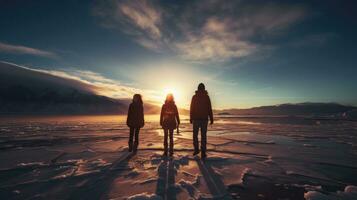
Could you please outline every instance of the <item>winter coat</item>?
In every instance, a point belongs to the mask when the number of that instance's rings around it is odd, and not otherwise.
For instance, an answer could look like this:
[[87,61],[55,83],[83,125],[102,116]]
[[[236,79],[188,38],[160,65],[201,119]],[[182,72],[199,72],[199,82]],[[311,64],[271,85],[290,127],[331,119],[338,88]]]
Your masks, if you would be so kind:
[[142,128],[144,125],[144,120],[143,105],[139,103],[134,103],[134,102],[130,104],[128,111],[127,120],[127,124],[129,127],[138,128]]
[[178,111],[177,107],[174,102],[165,102],[165,105],[164,103],[161,110],[160,121],[160,125],[165,129],[176,129],[178,124],[180,124],[179,114]]
[[192,98],[190,108],[190,120],[208,120],[208,116],[210,119],[212,123],[213,120],[213,115],[211,103],[210,99],[206,90],[197,90],[195,94]]

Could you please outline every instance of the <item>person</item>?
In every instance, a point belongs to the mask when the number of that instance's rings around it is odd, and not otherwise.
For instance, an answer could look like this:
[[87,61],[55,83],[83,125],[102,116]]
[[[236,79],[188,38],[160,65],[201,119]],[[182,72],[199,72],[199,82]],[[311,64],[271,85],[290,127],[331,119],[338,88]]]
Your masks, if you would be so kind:
[[130,129],[130,134],[128,143],[129,151],[130,152],[134,151],[132,152],[136,153],[138,148],[139,142],[139,135],[140,127],[141,129],[144,125],[144,114],[143,103],[142,98],[140,94],[134,94],[132,102],[129,106],[127,118],[127,125]]
[[174,129],[176,129],[180,123],[180,120],[178,110],[176,105],[174,101],[174,97],[172,94],[168,94],[166,98],[165,102],[162,107],[160,117],[160,124],[164,130],[164,156],[167,156],[168,150],[168,136],[169,138],[170,143],[169,150],[170,156],[172,156],[174,151],[173,136]]
[[208,121],[208,117],[210,120],[210,124],[213,124],[213,115],[211,103],[210,98],[208,95],[208,93],[205,89],[205,85],[201,82],[198,86],[198,90],[196,91],[194,96],[192,98],[190,108],[190,123],[193,124],[193,139],[194,151],[193,155],[197,155],[200,151],[199,149],[199,145],[198,136],[199,130],[201,130],[201,158],[206,158],[207,131]]

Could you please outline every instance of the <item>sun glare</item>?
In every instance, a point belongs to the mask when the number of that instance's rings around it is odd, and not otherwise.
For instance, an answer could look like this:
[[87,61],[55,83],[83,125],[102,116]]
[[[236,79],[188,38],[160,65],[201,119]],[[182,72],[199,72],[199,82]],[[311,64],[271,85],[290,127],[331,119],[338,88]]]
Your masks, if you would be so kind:
[[151,100],[155,101],[153,102],[158,102],[158,105],[161,105],[165,100],[167,95],[171,93],[172,95],[173,93],[175,104],[181,108],[185,107],[187,103],[186,102],[185,89],[184,91],[182,87],[179,86],[177,87],[170,85],[166,87],[162,87],[156,90],[158,91],[152,96],[151,95]]
[[170,93],[173,94],[175,101],[178,102],[181,100],[181,93],[179,89],[172,87],[168,88],[166,88],[162,91],[164,91],[164,97],[166,97],[166,95]]

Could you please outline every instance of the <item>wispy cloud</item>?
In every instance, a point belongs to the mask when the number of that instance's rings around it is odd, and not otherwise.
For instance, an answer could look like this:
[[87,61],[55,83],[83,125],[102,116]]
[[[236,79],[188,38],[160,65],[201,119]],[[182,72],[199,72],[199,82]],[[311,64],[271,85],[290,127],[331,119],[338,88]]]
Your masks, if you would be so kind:
[[22,66],[8,62],[0,61],[0,63],[5,63],[14,66],[22,68],[30,71],[37,72],[48,75],[52,77],[56,77],[58,79],[51,79],[59,83],[63,83],[67,86],[70,86],[79,90],[93,93],[114,98],[131,98],[132,95],[136,93],[150,94],[150,91],[147,92],[134,87],[129,86],[121,83],[115,80],[107,78],[100,74],[92,71],[72,69],[54,70],[40,69],[32,67]]
[[8,53],[13,54],[26,54],[31,55],[44,57],[51,58],[55,59],[59,57],[57,54],[52,52],[38,49],[25,46],[18,45],[14,45],[0,42],[0,52]]
[[183,58],[197,60],[213,60],[220,61],[225,60],[230,58],[243,57],[251,54],[258,49],[259,45],[241,39],[234,30],[231,29],[230,19],[220,20],[214,17],[207,19],[205,23],[197,34],[193,34],[189,32],[184,32],[187,39],[184,41],[174,43]]
[[102,25],[109,28],[115,28],[132,36],[136,42],[146,48],[157,51],[170,51],[187,60],[200,61],[225,61],[234,58],[239,58],[252,55],[264,49],[266,45],[260,41],[278,34],[282,34],[292,25],[302,19],[306,14],[305,8],[296,5],[263,3],[256,3],[248,1],[219,1],[215,0],[201,1],[197,0],[170,6],[166,3],[158,1],[136,0],[125,1],[117,0],[113,0],[108,3],[103,3],[95,5],[94,14],[100,17]]
[[66,71],[66,73],[90,84],[94,86],[94,91],[98,94],[99,94],[115,98],[130,98],[133,94],[138,93],[143,93],[144,91],[140,89],[126,85],[123,84],[118,81],[104,77],[101,74],[90,71],[84,70],[73,70],[69,71]]
[[94,15],[101,18],[101,25],[107,28],[117,29],[130,35],[134,36],[135,41],[139,44],[149,49],[155,50],[159,50],[160,46],[162,46],[162,40],[163,36],[162,29],[162,14],[163,10],[152,3],[152,1],[144,0],[136,1],[138,0],[111,0],[104,3],[102,1],[98,1],[94,9]]
[[117,4],[118,10],[120,10],[121,14],[128,18],[130,23],[142,30],[148,33],[151,38],[160,38],[161,36],[161,32],[159,26],[161,22],[161,14],[159,10],[154,7],[149,3],[150,2],[145,0],[143,1],[128,1],[124,3]]
[[112,79],[109,79],[101,75],[101,74],[90,71],[82,70],[39,70],[42,72],[46,73],[63,78],[75,80],[87,85],[92,91],[97,94],[114,98],[130,98],[133,94],[138,93],[142,93],[143,91],[139,89],[125,85],[119,82]]

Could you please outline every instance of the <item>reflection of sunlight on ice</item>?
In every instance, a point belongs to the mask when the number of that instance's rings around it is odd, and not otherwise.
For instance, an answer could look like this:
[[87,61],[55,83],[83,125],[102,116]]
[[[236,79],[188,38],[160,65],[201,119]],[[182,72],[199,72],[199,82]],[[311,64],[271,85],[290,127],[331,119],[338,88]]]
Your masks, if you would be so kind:
[[192,139],[192,132],[190,131],[181,131],[179,135],[175,136],[177,137],[185,139]]
[[220,120],[216,121],[216,123],[221,124],[235,124],[250,125],[260,125],[263,123],[248,121],[232,120]]
[[[158,136],[163,137],[164,137],[164,130],[163,129],[159,129],[157,130]],[[178,140],[177,139],[176,129],[175,131],[174,129],[174,141]],[[168,139],[169,141],[169,138]]]
[[253,134],[251,132],[243,131],[235,131],[231,132],[226,132],[221,135],[238,135],[236,136],[248,135]]
[[163,129],[158,129],[157,132],[159,136],[164,137],[164,133]]

